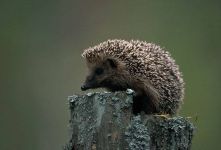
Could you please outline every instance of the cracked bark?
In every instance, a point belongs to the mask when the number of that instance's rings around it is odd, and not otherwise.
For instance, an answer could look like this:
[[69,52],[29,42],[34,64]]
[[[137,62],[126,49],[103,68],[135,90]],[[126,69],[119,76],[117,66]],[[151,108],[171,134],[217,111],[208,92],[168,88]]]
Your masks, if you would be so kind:
[[191,142],[193,137],[193,133],[195,128],[189,120],[183,117],[178,116],[169,118],[170,117],[165,117],[153,115],[148,115],[142,114],[135,117],[132,113],[132,99],[133,97],[131,92],[116,92],[114,93],[106,92],[89,93],[85,95],[74,95],[69,97],[70,111],[71,111],[70,128],[71,136],[69,142],[64,146],[64,150],[122,150],[126,149],[131,150],[157,150],[161,149],[166,150],[186,150],[191,148]]

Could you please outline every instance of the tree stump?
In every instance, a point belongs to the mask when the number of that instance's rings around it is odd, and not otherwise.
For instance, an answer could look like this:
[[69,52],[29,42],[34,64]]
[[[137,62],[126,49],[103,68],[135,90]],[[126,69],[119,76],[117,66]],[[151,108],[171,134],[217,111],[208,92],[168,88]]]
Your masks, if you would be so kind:
[[70,108],[71,112],[70,127],[71,136],[68,145],[67,143],[63,150],[162,150],[186,150],[190,149],[194,130],[194,126],[188,119],[179,116],[175,117],[169,117],[157,115],[147,115],[143,114],[134,116],[132,112],[133,94],[133,90],[128,90],[125,92],[117,92],[113,93],[109,92],[95,93],[89,93],[85,95],[74,95],[69,97]]

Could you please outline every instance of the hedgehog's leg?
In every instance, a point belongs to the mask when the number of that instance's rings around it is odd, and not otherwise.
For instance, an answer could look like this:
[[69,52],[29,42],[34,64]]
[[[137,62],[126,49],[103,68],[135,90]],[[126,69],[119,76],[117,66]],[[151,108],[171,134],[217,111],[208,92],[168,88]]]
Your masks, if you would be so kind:
[[134,97],[133,104],[133,112],[135,115],[143,111],[147,114],[151,114],[159,112],[159,95],[156,89],[151,86],[151,84],[147,81],[136,80],[136,82],[132,85],[135,85],[135,93],[136,93]]
[[145,94],[144,92],[145,97],[143,98],[146,98],[146,102],[148,106],[147,108],[148,110],[148,107],[151,107],[152,111],[152,113],[157,113],[161,110],[159,110],[160,97],[158,92],[149,82],[145,82],[144,85],[144,90]]

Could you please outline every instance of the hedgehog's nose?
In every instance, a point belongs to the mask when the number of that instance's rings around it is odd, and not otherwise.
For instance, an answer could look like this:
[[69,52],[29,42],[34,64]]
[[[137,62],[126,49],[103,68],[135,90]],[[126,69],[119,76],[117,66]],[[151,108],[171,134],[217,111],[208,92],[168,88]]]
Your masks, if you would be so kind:
[[81,88],[82,91],[85,91],[86,89],[84,85],[82,85]]
[[82,92],[83,91],[86,91],[88,88],[84,83],[81,87]]

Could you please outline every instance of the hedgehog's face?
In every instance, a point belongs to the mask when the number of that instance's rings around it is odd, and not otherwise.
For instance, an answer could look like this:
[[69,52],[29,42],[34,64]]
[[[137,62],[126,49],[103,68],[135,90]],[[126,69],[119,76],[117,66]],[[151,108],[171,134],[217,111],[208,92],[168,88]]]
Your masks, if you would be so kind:
[[98,88],[103,87],[108,89],[112,91],[121,90],[123,89],[118,87],[120,86],[118,85],[122,85],[122,84],[118,82],[123,82],[121,75],[119,70],[123,70],[119,68],[122,66],[115,60],[111,59],[107,59],[103,61],[95,64],[88,64],[89,72],[88,77],[87,75],[85,83],[81,86],[82,91],[83,90]]

